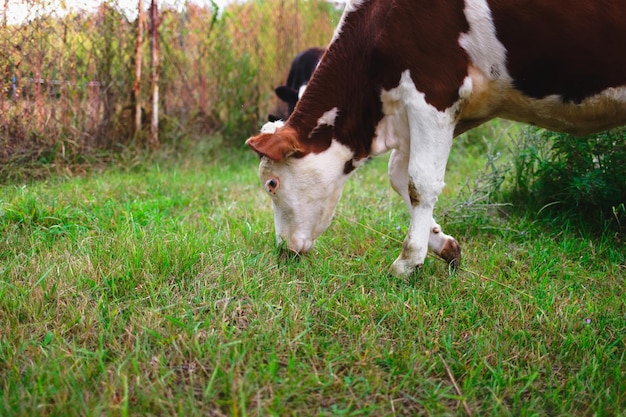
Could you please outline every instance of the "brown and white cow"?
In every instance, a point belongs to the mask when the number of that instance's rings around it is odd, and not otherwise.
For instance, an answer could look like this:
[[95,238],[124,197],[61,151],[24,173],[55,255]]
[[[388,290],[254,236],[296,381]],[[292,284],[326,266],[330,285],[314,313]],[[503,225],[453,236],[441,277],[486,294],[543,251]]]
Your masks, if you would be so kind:
[[328,227],[347,178],[366,158],[392,150],[388,171],[393,188],[403,197],[412,218],[400,255],[392,266],[392,274],[405,277],[424,262],[428,248],[455,266],[460,262],[460,247],[455,239],[445,234],[432,217],[434,206],[443,187],[446,164],[454,137],[497,116],[574,134],[586,134],[626,124],[626,0],[353,0],[348,3],[328,49],[295,110],[286,123],[267,123],[259,135],[248,139],[247,144],[261,156],[260,176],[274,207],[277,241],[285,240],[290,250],[301,254],[310,250],[317,237]]

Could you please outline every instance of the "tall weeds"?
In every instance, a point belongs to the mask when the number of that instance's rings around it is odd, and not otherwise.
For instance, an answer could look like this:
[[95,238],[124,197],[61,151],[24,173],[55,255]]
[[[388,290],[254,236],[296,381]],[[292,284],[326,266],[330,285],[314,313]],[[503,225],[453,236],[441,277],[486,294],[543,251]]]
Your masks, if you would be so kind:
[[520,132],[511,146],[513,153],[513,175],[510,196],[519,202],[540,207],[540,211],[548,215],[574,217],[587,227],[603,230],[608,227],[622,231],[626,230],[626,143],[624,139],[626,129],[620,128],[583,137],[579,137],[528,127]]
[[[12,24],[5,16],[0,16],[0,62],[5,63],[0,70],[0,161],[5,167],[17,164],[75,162],[100,149],[136,148],[142,146],[144,136],[134,134],[133,84],[137,23],[136,17],[128,16],[114,0],[106,1],[94,11],[51,10],[46,0],[30,0],[31,14],[26,21]],[[284,81],[292,58],[303,48],[327,45],[340,14],[325,1],[282,0],[259,0],[230,6],[220,11],[216,5],[201,7],[189,2],[161,9],[159,32],[161,53],[158,66],[160,98],[160,141],[165,142],[186,138],[199,139],[210,133],[231,144],[240,144],[246,136],[255,131],[275,103],[272,89]],[[149,103],[149,78],[144,78],[140,84],[140,102]],[[150,65],[148,42],[142,49],[144,66]],[[146,123],[150,116],[148,105],[143,110]],[[149,68],[144,68],[141,74],[150,74]]]

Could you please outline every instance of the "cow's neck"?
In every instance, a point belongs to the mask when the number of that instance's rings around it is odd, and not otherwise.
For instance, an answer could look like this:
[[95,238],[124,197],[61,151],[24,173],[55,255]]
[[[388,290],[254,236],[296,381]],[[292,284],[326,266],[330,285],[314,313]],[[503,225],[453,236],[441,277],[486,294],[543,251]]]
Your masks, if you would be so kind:
[[[309,151],[318,152],[328,148],[333,138],[352,149],[357,160],[369,156],[377,125],[383,117],[382,105],[380,95],[383,90],[389,90],[398,86],[401,74],[408,70],[415,85],[425,96],[427,103],[442,111],[453,105],[459,98],[458,92],[467,74],[468,56],[458,43],[459,34],[469,29],[463,10],[463,1],[439,2],[420,0],[396,0],[388,2],[359,1],[344,15],[333,40],[288,123],[298,130],[300,140]],[[337,117],[332,128],[319,128],[318,121],[327,111],[337,108]],[[426,16],[449,16],[445,22],[433,18],[424,20],[417,26],[418,16],[414,14],[407,15],[403,10],[422,10]],[[438,41],[418,45],[415,40],[425,39],[436,34]],[[448,81],[441,83],[442,72]],[[422,3],[418,8],[415,2]]]
[[[329,147],[333,138],[353,151],[357,160],[369,156],[376,126],[383,116],[380,98],[380,83],[376,78],[375,68],[379,67],[373,56],[373,39],[368,38],[362,22],[372,19],[372,13],[368,9],[368,2],[364,2],[359,9],[348,14],[341,29],[329,47],[326,55],[315,72],[288,123],[298,130],[298,137],[308,150],[315,152],[323,151]],[[336,117],[333,121],[332,126],[320,124],[320,119],[324,120],[336,108]],[[370,13],[367,19],[358,16],[365,13]]]

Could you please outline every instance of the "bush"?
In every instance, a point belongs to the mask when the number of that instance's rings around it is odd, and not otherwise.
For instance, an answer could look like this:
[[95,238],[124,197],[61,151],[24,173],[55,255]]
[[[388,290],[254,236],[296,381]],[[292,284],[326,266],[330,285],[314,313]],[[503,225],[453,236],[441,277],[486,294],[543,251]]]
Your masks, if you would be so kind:
[[566,134],[552,132],[536,128],[529,128],[522,131],[514,143],[512,196],[517,200],[539,205],[541,210],[561,215],[565,213],[572,215],[593,226],[615,224],[620,229],[626,228],[626,143],[624,139],[626,128],[618,129],[584,137],[576,137]]

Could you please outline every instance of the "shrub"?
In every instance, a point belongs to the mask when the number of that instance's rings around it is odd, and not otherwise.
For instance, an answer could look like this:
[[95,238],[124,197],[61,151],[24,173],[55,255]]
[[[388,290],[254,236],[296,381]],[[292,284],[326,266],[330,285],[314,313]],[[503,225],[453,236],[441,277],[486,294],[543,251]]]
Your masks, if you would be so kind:
[[615,224],[620,229],[626,228],[626,143],[624,139],[626,129],[622,128],[584,137],[576,137],[562,133],[557,133],[535,128],[526,128],[516,139],[513,148],[513,177],[511,195],[515,200],[538,205],[542,211],[572,215],[593,226]]

